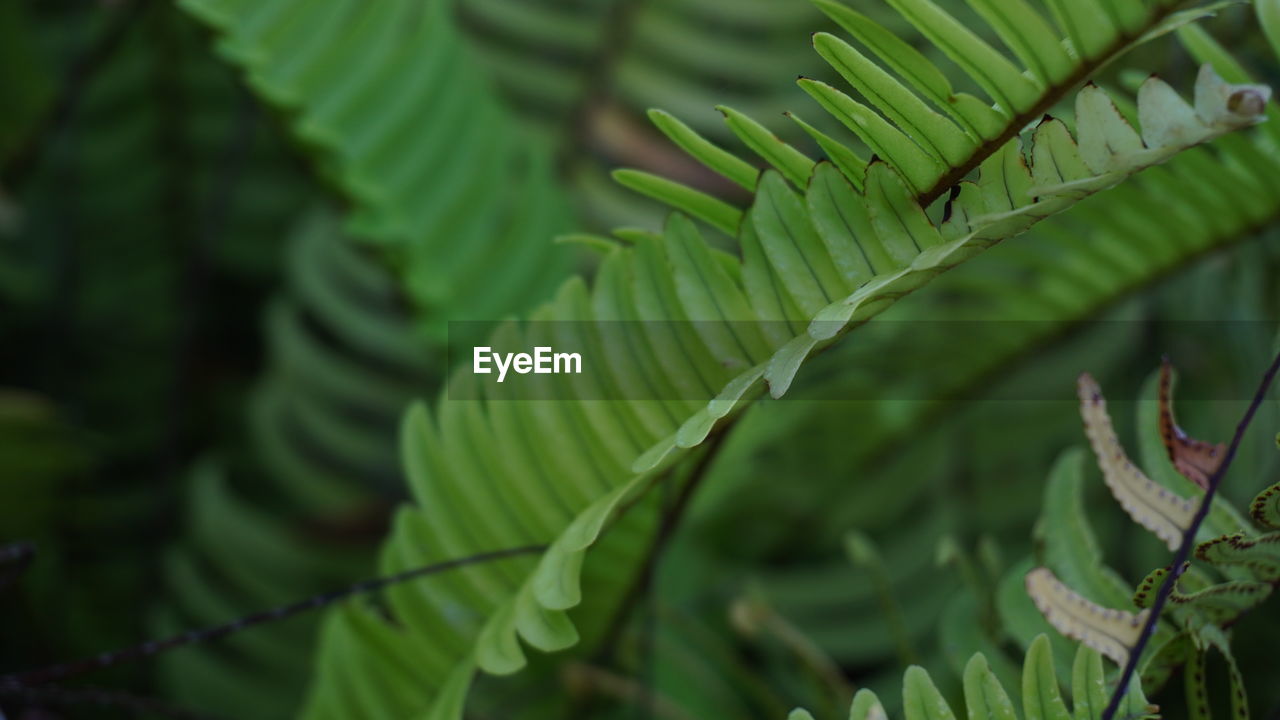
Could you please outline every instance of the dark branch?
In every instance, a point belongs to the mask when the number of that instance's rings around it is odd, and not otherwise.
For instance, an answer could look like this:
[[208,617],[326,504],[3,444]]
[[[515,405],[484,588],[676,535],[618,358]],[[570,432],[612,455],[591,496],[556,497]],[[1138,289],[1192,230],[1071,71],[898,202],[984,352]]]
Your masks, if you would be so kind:
[[1166,577],[1154,599],[1151,610],[1123,669],[1101,720],[1113,720],[1120,704],[1136,671],[1137,666],[1177,582],[1187,568],[1190,555],[1199,529],[1209,512],[1218,488],[1235,457],[1244,434],[1269,390],[1280,366],[1280,354],[1276,355],[1264,376],[1248,408],[1239,423],[1222,463],[1208,480],[1208,486],[1203,499],[1189,526],[1184,531],[1181,543],[1171,564],[1171,571]]
[[77,661],[9,675],[0,676],[0,694],[11,694],[33,686],[56,681],[87,672],[149,657],[167,651],[189,645],[219,639],[252,626],[285,619],[307,611],[323,607],[349,597],[379,590],[386,587],[461,567],[544,551],[546,546],[534,545],[487,552],[412,569],[389,576],[367,580],[295,603],[251,614],[227,623],[202,629],[188,631],[159,641],[151,641]]

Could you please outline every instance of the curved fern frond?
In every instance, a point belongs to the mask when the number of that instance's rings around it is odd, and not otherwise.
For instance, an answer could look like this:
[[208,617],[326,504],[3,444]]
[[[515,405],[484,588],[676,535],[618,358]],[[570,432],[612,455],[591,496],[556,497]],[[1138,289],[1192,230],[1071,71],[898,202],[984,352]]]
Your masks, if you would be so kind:
[[1218,565],[1233,565],[1246,567],[1260,579],[1267,582],[1280,581],[1280,533],[1273,533],[1255,538],[1248,538],[1238,533],[1233,535],[1221,537],[1201,544],[1195,549],[1196,557],[1207,562]]
[[[1174,586],[1169,597],[1175,608],[1181,608],[1194,611],[1198,621],[1195,625],[1196,630],[1206,622],[1220,628],[1227,627],[1243,614],[1266,600],[1274,589],[1270,581],[1235,580],[1214,584],[1205,578],[1202,573],[1193,573],[1182,578]],[[1171,572],[1169,566],[1152,571],[1139,585],[1134,597],[1134,604],[1143,608],[1149,607],[1153,601],[1157,590]],[[1221,565],[1250,565],[1244,563],[1228,561]],[[1193,583],[1193,588],[1184,591],[1180,585]],[[1218,563],[1214,553],[1210,553],[1211,562]],[[1261,569],[1263,573],[1268,572],[1265,564]]]
[[[1239,247],[1247,241],[1262,243],[1258,231],[1280,220],[1280,200],[1270,189],[1280,176],[1280,161],[1270,137],[1278,127],[1270,123],[1249,135],[1225,136],[1208,151],[1189,151],[1032,229],[1022,240],[993,247],[979,262],[966,264],[935,280],[929,291],[904,298],[877,321],[875,342],[844,343],[813,362],[801,397],[820,400],[809,407],[794,401],[745,418],[735,432],[735,447],[753,449],[728,453],[718,462],[708,486],[727,489],[707,503],[701,529],[737,539],[731,557],[831,546],[846,528],[875,522],[885,514],[913,518],[925,509],[895,501],[919,492],[895,472],[886,479],[883,467],[905,443],[918,449],[910,456],[941,454],[916,445],[928,429],[955,416],[968,405],[954,400],[984,393],[994,379],[1005,377],[1072,328],[1212,255],[1233,249],[1233,264],[1257,264],[1259,247]],[[893,659],[894,646],[864,585],[831,582],[846,573],[847,560],[833,553],[799,568],[756,570],[766,595],[779,611],[841,663],[860,666]],[[1179,496],[1192,497],[1196,487],[1177,473],[1166,457],[1157,429],[1155,379],[1140,404],[1141,465],[1151,478]],[[923,600],[934,596],[935,575],[911,571],[914,565],[895,560],[894,592],[908,603],[920,597],[920,607],[906,609],[913,627],[922,627],[941,611]],[[1022,569],[1008,584],[1032,621],[1015,634],[1022,645],[1048,628],[1025,595]],[[1195,55],[1238,83],[1251,80],[1206,38],[1198,38]],[[1233,533],[1246,526],[1219,497],[1206,525],[1211,536]],[[776,478],[803,474],[809,491],[799,496]],[[1172,671],[1165,659],[1176,654],[1172,645],[1143,672],[1155,679],[1157,666]],[[1120,604],[1084,591],[1091,600],[1115,607],[1127,607],[1127,590]],[[910,545],[920,533],[912,528],[890,545]],[[931,324],[929,334],[911,320],[973,320]],[[880,482],[849,483],[873,469]],[[1161,646],[1174,635],[1163,623],[1158,636]],[[971,611],[957,626],[970,630],[976,625]],[[1010,519],[1022,523],[1018,510],[1002,502]],[[831,470],[811,478],[806,471],[817,465]],[[902,403],[907,397],[937,399],[930,403]],[[1206,188],[1235,188],[1233,192],[1206,194]],[[857,403],[825,402],[833,398],[856,398]],[[1046,502],[1045,515],[1064,509]],[[784,427],[787,443],[775,442]],[[1001,488],[997,478],[984,487]]]
[[1130,461],[1118,440],[1106,410],[1106,402],[1096,382],[1087,373],[1079,378],[1078,389],[1081,412],[1086,432],[1107,484],[1119,503],[1134,521],[1146,528],[1167,544],[1171,550],[1176,549],[1196,510],[1197,503],[1181,497],[1150,479]]
[[[1060,689],[1047,637],[1041,635],[1030,645],[1024,661],[1021,687],[1022,713],[1017,712],[1007,692],[990,668],[986,657],[979,652],[971,657],[963,673],[964,700],[967,707],[964,716],[972,720],[1076,720],[1099,720],[1109,695],[1101,657],[1097,652],[1082,645],[1078,649],[1072,668],[1072,696],[1074,708],[1069,711]],[[954,720],[957,716],[925,670],[914,665],[904,673],[902,686],[904,714],[907,720]],[[875,693],[865,689],[855,695],[848,717],[852,720],[884,720],[888,717]],[[1159,709],[1149,703],[1136,680],[1124,697],[1121,711],[1124,717],[1149,718]],[[799,709],[789,715],[788,720],[814,720],[809,712]]]
[[[894,0],[890,4],[990,96],[993,105],[953,89],[944,72],[885,28],[836,0],[816,0],[820,8],[879,59],[893,74],[838,36],[820,32],[813,38],[816,50],[867,102],[863,103],[827,83],[801,77],[800,85],[831,115],[850,130],[877,157],[897,169],[920,205],[927,207],[981,167],[994,180],[1004,176],[999,162],[991,163],[1027,127],[1064,99],[1075,87],[1134,44],[1213,12],[1219,4],[1177,13],[1182,2],[1166,0],[1147,5],[1136,0],[1103,0],[1083,10],[1068,3],[1051,3],[1058,23],[1069,29],[1068,38],[1059,38],[1039,13],[1023,1],[1009,7],[982,1],[976,9],[1027,67],[1021,69],[930,0]],[[1090,122],[1080,159],[1063,146],[1066,128],[1051,124],[1034,139],[1046,141],[1034,187],[1071,191],[1084,189],[1086,177],[1119,169],[1131,152],[1174,144],[1193,114],[1176,103],[1153,102],[1142,116],[1143,136],[1128,130],[1101,93],[1091,89],[1078,97],[1077,117]],[[747,115],[722,106],[730,130],[759,157],[805,191],[815,162],[773,135]],[[658,124],[678,146],[732,182],[743,184],[741,173],[724,173],[721,151],[689,128],[669,121]],[[864,189],[863,174],[870,159],[794,117],[859,191]],[[687,212],[697,214],[680,193],[663,192],[641,181],[645,176],[626,171],[619,181]],[[1157,81],[1143,90],[1150,100],[1172,101],[1177,95]],[[1021,208],[1033,199],[1019,191],[1001,211]],[[1199,116],[1210,125],[1225,119],[1219,112]],[[998,211],[979,204],[969,210],[981,214]],[[1264,93],[1252,107],[1259,112],[1267,97]]]
[[[321,173],[354,203],[347,230],[355,237],[381,244],[405,275],[408,292],[429,322],[428,329],[443,338],[444,320],[489,320],[546,297],[568,268],[564,251],[547,247],[546,240],[567,228],[567,204],[551,180],[548,152],[521,135],[505,114],[458,37],[445,2],[330,0],[320,4],[303,0],[185,0],[180,6],[219,32],[217,51],[243,70],[247,83],[262,98],[288,112],[294,136],[312,148]],[[483,294],[468,291],[481,283],[490,289]]]
[[1059,579],[1089,600],[1114,609],[1128,607],[1130,598],[1129,585],[1113,570],[1105,565],[1097,539],[1088,522],[1083,502],[1084,455],[1078,448],[1064,453],[1050,472],[1043,505],[1044,509],[1037,527],[1037,535],[1042,547],[1042,562],[1052,568]]
[[1280,528],[1280,483],[1269,487],[1258,494],[1250,504],[1250,514],[1260,525],[1270,528]]
[[[290,258],[292,299],[274,304],[267,318],[272,354],[271,374],[253,400],[251,467],[194,475],[193,538],[169,563],[177,600],[164,620],[171,627],[202,624],[234,614],[233,609],[279,603],[282,589],[318,591],[359,576],[402,485],[394,450],[398,418],[412,398],[439,386],[444,356],[414,332],[415,320],[437,344],[445,338],[445,320],[488,321],[544,299],[566,273],[568,254],[549,239],[567,226],[567,203],[553,179],[548,152],[521,134],[471,60],[444,2],[416,2],[194,0],[181,6],[214,29],[220,54],[243,72],[251,90],[282,111],[295,138],[307,146],[326,180],[352,203],[344,237],[329,216],[302,228]],[[291,714],[304,684],[314,625],[299,623],[264,630],[260,640],[237,641],[229,652],[203,651],[178,657],[164,667],[169,686],[205,707],[222,707],[229,697],[270,697],[273,716]],[[303,531],[315,536],[335,562],[321,567],[292,558],[292,534]],[[380,258],[351,243],[352,238],[376,245]],[[462,341],[476,323],[454,327],[453,338]],[[217,532],[236,532],[237,542],[214,542]],[[403,295],[414,301],[416,315],[405,313]],[[402,277],[397,284],[385,269],[389,263]],[[249,690],[242,696],[229,691],[239,684]],[[280,518],[280,507],[297,513]]]
[[1105,608],[1089,600],[1062,583],[1049,569],[1041,567],[1031,571],[1025,578],[1027,592],[1048,622],[1064,635],[1102,653],[1122,666],[1127,662],[1130,648],[1134,646],[1149,610],[1136,614],[1112,608]]
[[[610,359],[592,372],[591,381],[625,399],[600,402],[582,397],[582,386],[562,385],[558,403],[518,403],[464,372],[454,374],[450,395],[433,413],[418,409],[407,421],[404,450],[417,506],[401,512],[383,558],[388,572],[473,550],[544,542],[551,547],[540,562],[512,559],[388,595],[391,611],[405,624],[403,650],[428,672],[419,694],[397,700],[439,718],[457,717],[475,669],[506,675],[526,665],[521,640],[544,651],[566,648],[579,640],[566,613],[583,599],[578,576],[586,553],[608,523],[675,462],[704,443],[718,424],[765,391],[783,395],[806,357],[941,273],[1042,218],[1185,147],[1257,121],[1257,107],[1225,121],[1219,95],[1203,92],[1198,113],[1151,79],[1142,92],[1140,115],[1176,118],[1126,151],[1122,138],[1138,136],[1096,87],[1082,92],[1078,145],[1064,127],[1049,122],[1032,149],[1064,170],[1034,197],[1035,179],[1015,144],[988,161],[983,180],[960,193],[949,221],[936,225],[925,213],[909,183],[887,162],[871,162],[857,186],[831,163],[809,163],[744,117],[728,113],[747,141],[771,156],[776,167],[760,176],[755,204],[740,224],[741,259],[712,250],[690,220],[675,214],[662,233],[620,232],[625,242],[605,257],[592,289],[577,279],[564,285],[551,303],[531,315],[531,325],[507,324],[490,342],[497,347],[563,346],[596,349],[593,356]],[[361,702],[332,678],[309,703],[313,716],[352,714]],[[623,335],[626,346],[608,342],[603,323],[648,323],[644,332]],[[361,662],[349,656],[328,659],[332,673],[360,673]],[[1266,89],[1250,85],[1231,91],[1247,98],[1266,97]],[[811,189],[802,197],[787,184],[803,177]],[[1216,74],[1205,70],[1200,87],[1220,87]],[[636,387],[658,388],[637,397]],[[680,363],[663,361],[676,352]]]
[[1159,429],[1166,451],[1177,470],[1185,477],[1202,489],[1207,490],[1209,477],[1217,470],[1225,456],[1226,443],[1210,444],[1190,437],[1178,426],[1173,413],[1171,396],[1173,382],[1171,365],[1167,359],[1162,364],[1160,374],[1159,411]]
[[[288,242],[288,291],[269,306],[264,323],[270,353],[266,372],[251,398],[248,425],[253,429],[252,444],[241,462],[204,461],[189,475],[185,538],[164,558],[171,599],[158,615],[157,630],[163,634],[221,622],[247,609],[284,603],[302,592],[319,593],[369,573],[374,542],[402,483],[395,459],[396,427],[406,399],[434,387],[427,344],[413,331],[411,318],[397,295],[392,275],[362,248],[341,233],[337,214],[319,209],[302,218]],[[235,638],[226,647],[204,646],[163,658],[159,666],[162,686],[173,696],[208,709],[235,713],[250,703],[273,718],[295,714],[305,689],[309,653],[315,649],[317,622],[301,619]]]

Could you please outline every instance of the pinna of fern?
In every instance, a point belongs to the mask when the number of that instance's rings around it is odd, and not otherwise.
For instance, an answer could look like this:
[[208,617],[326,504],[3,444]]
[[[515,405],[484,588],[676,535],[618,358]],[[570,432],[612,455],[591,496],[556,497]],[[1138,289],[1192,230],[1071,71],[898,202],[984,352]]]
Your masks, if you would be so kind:
[[[565,650],[582,640],[568,613],[584,600],[582,574],[586,553],[625,509],[765,389],[781,396],[806,357],[944,271],[1036,222],[1185,148],[1258,122],[1269,92],[1264,86],[1228,86],[1210,70],[1203,70],[1194,108],[1158,79],[1149,80],[1139,94],[1140,135],[1097,87],[1086,87],[1077,98],[1076,136],[1060,121],[1044,121],[1032,136],[1029,165],[1018,141],[973,144],[978,181],[961,183],[944,222],[934,223],[921,205],[931,165],[915,160],[919,145],[900,131],[875,136],[897,150],[861,167],[830,145],[845,165],[812,162],[745,117],[729,113],[730,126],[772,166],[762,173],[674,123],[671,132],[699,159],[752,188],[756,200],[747,212],[677,190],[676,205],[737,236],[741,258],[709,247],[694,223],[677,213],[662,232],[623,231],[606,252],[592,287],[574,278],[525,325],[509,322],[494,334],[494,346],[583,346],[605,360],[590,380],[612,390],[606,403],[579,395],[583,386],[564,386],[568,399],[548,404],[499,401],[467,374],[454,373],[450,395],[434,412],[416,407],[406,420],[402,448],[416,505],[402,509],[382,555],[387,573],[464,554],[469,550],[545,543],[550,547],[540,559],[513,558],[387,593],[385,604],[400,624],[389,627],[370,606],[332,617],[309,710],[312,717],[351,716],[369,700],[369,682],[383,687],[378,704],[442,719],[461,715],[475,670],[502,675],[526,666],[524,643],[543,651]],[[932,11],[910,15],[926,35],[956,55],[958,64],[984,67],[976,37]],[[679,328],[669,341],[687,362],[665,362],[656,340],[638,332],[624,343],[603,343],[599,322],[646,321]],[[990,111],[1013,127],[1018,115],[998,107],[1033,108],[1048,86],[1033,85],[1029,95],[1001,93]],[[1152,19],[1141,4],[1118,0],[1098,6],[1143,11],[1120,17]],[[901,2],[900,10],[933,5]],[[940,161],[944,175],[955,159]]]
[[[1071,697],[1074,707],[1069,711],[1061,691],[1048,639],[1041,634],[1029,646],[1024,660],[1021,685],[1023,713],[1019,715],[1007,691],[990,668],[986,657],[979,652],[971,657],[963,672],[963,682],[966,716],[970,720],[1047,720],[1070,718],[1077,720],[1100,720],[1108,695],[1108,682],[1100,654],[1084,645],[1079,646],[1071,668]],[[912,666],[904,674],[902,686],[904,717],[908,720],[954,720],[957,716],[923,667]],[[848,716],[850,720],[887,720],[887,715],[875,693],[864,689],[855,694]],[[1124,695],[1124,718],[1157,718],[1158,708],[1148,702],[1139,683],[1135,680]],[[788,720],[815,720],[808,711],[797,709],[788,716]]]

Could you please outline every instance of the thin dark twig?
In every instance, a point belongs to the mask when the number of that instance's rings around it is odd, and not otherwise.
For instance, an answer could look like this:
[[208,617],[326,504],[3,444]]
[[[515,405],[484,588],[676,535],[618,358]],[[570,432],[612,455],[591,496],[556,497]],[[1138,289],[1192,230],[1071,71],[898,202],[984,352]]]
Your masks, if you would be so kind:
[[546,545],[533,545],[487,552],[411,569],[392,575],[363,581],[295,603],[251,614],[227,623],[207,628],[188,631],[162,640],[151,641],[77,661],[9,675],[0,676],[0,693],[10,693],[33,686],[61,680],[74,675],[152,656],[156,654],[192,644],[215,640],[256,625],[285,619],[304,612],[326,606],[340,600],[460,567],[545,551]]
[[137,714],[148,713],[178,720],[220,720],[220,716],[195,711],[152,698],[119,691],[100,688],[67,688],[55,687],[24,687],[0,689],[0,694],[13,696],[27,702],[42,705],[89,705],[121,708]]
[[1210,511],[1216,493],[1237,452],[1246,430],[1266,396],[1280,367],[1280,354],[1276,355],[1265,374],[1248,408],[1240,421],[1222,462],[1209,479],[1205,495],[1191,522],[1184,532],[1181,543],[1170,566],[1170,570],[1153,601],[1150,612],[1129,655],[1109,702],[1102,715],[1102,720],[1113,719],[1135,673],[1142,654],[1150,639],[1164,607],[1181,575],[1185,572],[1198,530]]
[[70,120],[79,102],[95,73],[102,69],[121,44],[134,22],[149,3],[145,0],[133,0],[128,6],[115,10],[116,16],[71,63],[57,95],[48,108],[0,172],[0,184],[13,188],[19,186],[35,166],[41,152]]

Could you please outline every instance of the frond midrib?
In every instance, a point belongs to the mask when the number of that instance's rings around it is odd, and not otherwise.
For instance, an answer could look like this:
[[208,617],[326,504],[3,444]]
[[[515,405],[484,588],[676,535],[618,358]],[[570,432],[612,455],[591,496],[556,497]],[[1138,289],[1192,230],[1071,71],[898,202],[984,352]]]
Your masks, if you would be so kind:
[[1190,0],[1184,0],[1155,10],[1144,26],[1138,31],[1120,33],[1112,44],[1094,58],[1083,61],[1065,80],[1047,86],[1040,99],[1034,106],[1023,112],[1012,116],[1003,132],[994,139],[980,143],[963,163],[953,167],[928,189],[916,196],[922,208],[930,206],[982,164],[989,157],[1022,132],[1023,128],[1046,114],[1074,90],[1083,84],[1094,74],[1115,60],[1128,48],[1159,24],[1187,5]]

